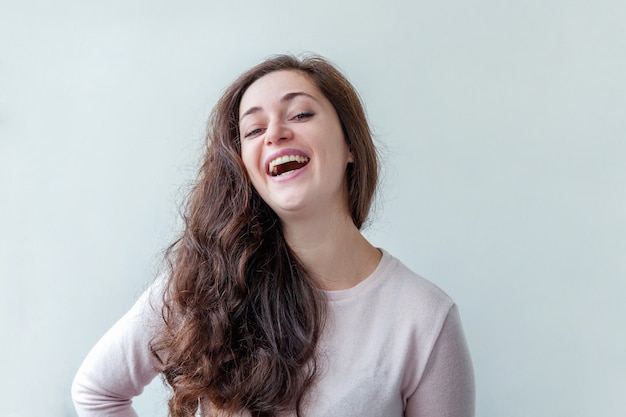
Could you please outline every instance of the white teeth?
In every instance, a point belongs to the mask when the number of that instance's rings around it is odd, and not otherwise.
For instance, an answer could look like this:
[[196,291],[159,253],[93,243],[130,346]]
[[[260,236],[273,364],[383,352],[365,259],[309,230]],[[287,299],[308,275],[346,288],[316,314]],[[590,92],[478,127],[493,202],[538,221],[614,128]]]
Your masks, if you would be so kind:
[[288,162],[294,162],[303,163],[308,162],[309,158],[299,155],[285,155],[272,160],[269,164],[269,172],[274,175],[278,174],[277,173],[277,166]]

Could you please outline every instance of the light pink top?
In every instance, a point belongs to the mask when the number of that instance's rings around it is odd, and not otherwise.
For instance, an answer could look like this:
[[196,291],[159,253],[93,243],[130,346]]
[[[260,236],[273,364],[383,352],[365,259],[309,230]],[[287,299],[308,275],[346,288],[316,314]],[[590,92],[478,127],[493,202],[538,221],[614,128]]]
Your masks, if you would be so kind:
[[[329,314],[319,349],[322,368],[316,383],[309,392],[304,415],[310,417],[358,416],[363,417],[474,417],[474,384],[473,371],[457,308],[452,300],[436,286],[412,272],[384,250],[381,262],[372,274],[352,289],[328,292]],[[156,375],[154,360],[148,348],[149,341],[160,326],[160,307],[158,284],[143,295],[125,316],[108,331],[87,356],[74,379],[72,394],[79,417],[98,416],[124,417],[136,415],[130,403]]]

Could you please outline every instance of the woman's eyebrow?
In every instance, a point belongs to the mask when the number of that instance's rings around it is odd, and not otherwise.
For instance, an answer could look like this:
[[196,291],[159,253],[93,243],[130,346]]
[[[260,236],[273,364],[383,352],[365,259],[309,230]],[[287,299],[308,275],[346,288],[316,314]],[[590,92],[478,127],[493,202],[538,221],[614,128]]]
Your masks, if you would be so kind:
[[[297,97],[302,96],[308,97],[318,102],[318,99],[312,95],[308,93],[301,91],[297,91],[295,92],[291,92],[284,95],[280,100],[282,102],[287,102],[292,100]],[[252,114],[262,110],[262,107],[258,106],[253,106],[244,112],[240,117],[240,121],[245,117]]]
[[293,92],[285,94],[281,99],[281,103],[282,102],[290,101],[299,96],[305,96],[310,98],[316,101],[318,101],[314,96],[308,93],[301,91],[296,91],[298,92]]

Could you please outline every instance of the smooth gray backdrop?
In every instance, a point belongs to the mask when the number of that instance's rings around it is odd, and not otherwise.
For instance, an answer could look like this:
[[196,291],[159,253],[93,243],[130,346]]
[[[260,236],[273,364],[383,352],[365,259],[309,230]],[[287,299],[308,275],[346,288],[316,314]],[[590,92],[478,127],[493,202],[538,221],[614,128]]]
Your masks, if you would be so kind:
[[[362,95],[383,156],[383,181],[368,237],[451,294],[460,307],[476,371],[478,417],[626,416],[626,163],[626,3],[620,0],[542,1],[451,0],[435,1],[187,1],[0,1],[0,358],[2,365],[0,416],[75,416],[68,393],[73,374],[94,342],[125,312],[158,271],[162,251],[179,228],[177,209],[196,169],[206,117],[223,88],[242,71],[272,53],[313,51],[328,57],[347,73]],[[164,398],[157,380],[136,403],[141,416],[165,416]]]

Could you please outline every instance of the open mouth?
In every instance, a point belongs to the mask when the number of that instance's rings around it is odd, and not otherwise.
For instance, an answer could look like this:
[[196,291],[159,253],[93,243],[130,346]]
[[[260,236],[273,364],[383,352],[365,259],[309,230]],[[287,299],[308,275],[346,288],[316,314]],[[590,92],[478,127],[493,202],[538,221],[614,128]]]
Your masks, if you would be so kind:
[[285,155],[272,160],[269,164],[268,169],[268,173],[272,176],[278,176],[283,175],[289,172],[297,170],[302,168],[309,162],[309,158],[305,156],[299,155]]

